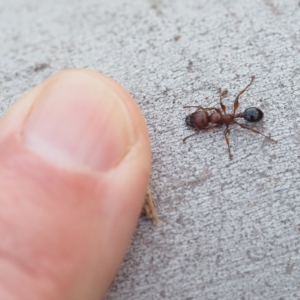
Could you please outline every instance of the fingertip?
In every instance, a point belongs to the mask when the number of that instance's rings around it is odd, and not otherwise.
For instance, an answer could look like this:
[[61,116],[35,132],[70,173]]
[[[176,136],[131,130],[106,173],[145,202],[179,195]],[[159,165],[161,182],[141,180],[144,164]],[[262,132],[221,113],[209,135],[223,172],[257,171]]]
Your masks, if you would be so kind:
[[[0,244],[0,248],[11,254],[15,261],[20,261],[54,280],[53,287],[61,289],[62,282],[64,287],[60,293],[61,299],[76,299],[74,292],[96,299],[104,295],[125,253],[136,225],[148,184],[151,161],[151,150],[147,128],[142,114],[137,104],[126,90],[111,78],[97,72],[88,70],[66,70],[51,77],[20,99],[9,111],[0,122],[0,166],[1,192],[5,197],[5,209],[0,217],[4,235],[10,234],[11,243]],[[45,270],[44,261],[50,268]],[[12,245],[19,244],[18,250]],[[8,218],[10,222],[3,223]]]

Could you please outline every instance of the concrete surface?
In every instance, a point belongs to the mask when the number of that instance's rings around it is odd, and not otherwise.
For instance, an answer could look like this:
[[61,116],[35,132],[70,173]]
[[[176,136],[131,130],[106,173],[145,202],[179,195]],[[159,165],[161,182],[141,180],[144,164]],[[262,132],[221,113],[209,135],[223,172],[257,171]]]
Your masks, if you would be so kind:
[[[2,115],[18,97],[50,75],[65,68],[82,67],[99,70],[115,78],[129,90],[140,105],[148,124],[153,148],[153,168],[151,186],[164,225],[156,228],[142,217],[124,262],[105,300],[150,299],[300,299],[300,128],[300,4],[298,0],[219,0],[200,1],[160,0],[114,0],[110,1],[98,0],[42,0],[0,0],[0,107]],[[234,160],[229,161],[222,129],[202,133],[183,144],[181,139],[191,133],[185,126],[184,119],[188,112],[181,107],[189,104],[218,105],[218,87],[228,88],[229,93],[224,102],[231,110],[234,97],[249,81],[251,75],[256,75],[256,80],[248,92],[241,97],[240,105],[241,111],[250,106],[259,106],[265,113],[264,122],[254,127],[279,141],[278,146],[260,136],[243,129],[232,127],[230,138]]]

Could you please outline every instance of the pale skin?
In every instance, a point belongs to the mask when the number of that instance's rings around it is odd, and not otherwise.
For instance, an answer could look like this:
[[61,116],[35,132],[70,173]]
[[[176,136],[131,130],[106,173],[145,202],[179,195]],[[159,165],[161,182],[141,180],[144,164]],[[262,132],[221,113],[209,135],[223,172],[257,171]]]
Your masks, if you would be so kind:
[[149,138],[144,119],[136,103],[125,89],[109,77],[94,71],[82,70],[67,70],[52,76],[19,99],[0,120],[0,282],[0,299],[13,300],[55,299],[60,300],[102,299],[109,287],[125,254],[138,220],[149,180],[151,155]]

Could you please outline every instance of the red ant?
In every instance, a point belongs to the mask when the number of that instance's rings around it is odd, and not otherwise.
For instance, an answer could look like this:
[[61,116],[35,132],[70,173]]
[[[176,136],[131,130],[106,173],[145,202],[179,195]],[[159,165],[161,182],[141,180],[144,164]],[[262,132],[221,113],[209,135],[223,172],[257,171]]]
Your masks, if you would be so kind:
[[[234,109],[232,114],[226,114],[226,106],[222,102],[224,93],[219,87],[220,99],[220,105],[222,109],[223,114],[220,109],[215,107],[211,107],[205,108],[201,106],[184,106],[184,108],[190,108],[195,107],[197,108],[195,112],[187,116],[185,120],[187,126],[191,127],[197,132],[193,134],[184,138],[183,141],[184,143],[188,138],[197,134],[202,130],[209,130],[220,127],[224,124],[226,127],[224,133],[226,142],[228,147],[229,155],[230,160],[232,160],[232,155],[230,149],[229,140],[228,136],[230,132],[229,125],[236,124],[245,129],[247,129],[253,132],[261,135],[267,138],[276,144],[278,142],[267,136],[255,129],[247,127],[246,125],[237,122],[235,119],[239,118],[243,118],[247,121],[254,123],[254,122],[258,122],[262,119],[264,114],[260,109],[253,107],[248,108],[242,113],[235,113],[239,106],[239,98],[250,86],[253,82],[256,76],[252,76],[251,81],[246,87],[246,88],[239,92],[235,99],[234,104]],[[209,123],[215,124],[210,126]],[[207,111],[214,111],[210,113]]]

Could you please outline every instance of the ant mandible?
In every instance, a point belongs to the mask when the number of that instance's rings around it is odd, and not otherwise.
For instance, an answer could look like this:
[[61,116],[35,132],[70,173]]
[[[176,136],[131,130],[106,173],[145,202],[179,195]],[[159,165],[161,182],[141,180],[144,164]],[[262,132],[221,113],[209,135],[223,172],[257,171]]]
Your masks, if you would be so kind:
[[[232,156],[230,148],[229,140],[228,136],[230,132],[229,125],[236,124],[245,129],[249,130],[253,132],[261,135],[267,138],[272,142],[277,143],[277,141],[267,136],[255,129],[248,127],[244,124],[238,123],[235,119],[239,118],[243,118],[247,121],[252,123],[259,122],[263,117],[263,112],[259,109],[255,107],[251,107],[246,109],[243,113],[235,113],[239,106],[239,97],[250,87],[254,80],[256,76],[252,76],[251,81],[246,87],[246,88],[239,92],[235,99],[233,107],[233,114],[226,114],[226,106],[222,103],[223,97],[223,91],[219,87],[220,99],[219,99],[222,112],[220,108],[212,107],[205,108],[199,105],[197,106],[184,106],[184,108],[197,108],[195,112],[187,116],[185,120],[187,126],[192,127],[196,132],[193,134],[184,138],[183,141],[184,143],[188,138],[197,134],[202,130],[209,130],[220,127],[223,125],[227,126],[224,131],[225,139],[228,147],[229,157],[232,161]],[[215,124],[210,126],[209,123]]]

